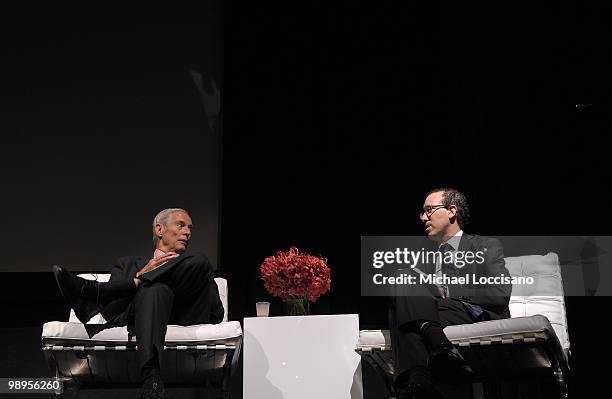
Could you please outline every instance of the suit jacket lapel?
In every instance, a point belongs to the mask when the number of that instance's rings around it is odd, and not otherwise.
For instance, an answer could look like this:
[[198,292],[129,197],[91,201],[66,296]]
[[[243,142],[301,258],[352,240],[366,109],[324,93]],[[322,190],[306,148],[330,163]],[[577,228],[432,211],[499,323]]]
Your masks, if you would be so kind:
[[[474,236],[464,233],[461,238],[459,245],[459,251],[466,252],[476,252],[474,247],[475,243]],[[473,273],[477,268],[477,263],[470,264],[466,264],[465,268],[464,273],[466,273],[471,270]]]
[[[435,261],[431,262],[429,262],[424,266],[422,270],[426,273],[429,274],[434,274],[436,271],[436,266]],[[434,241],[427,239],[427,243],[424,247],[426,251],[430,252],[434,252],[438,250],[438,248]],[[430,261],[435,259],[435,257],[430,257]]]
[[128,275],[129,279],[133,279],[138,271],[144,267],[148,262],[150,258],[144,257],[139,257],[135,259],[135,261],[126,268],[128,271]]
[[470,250],[472,246],[472,242],[473,236],[468,234],[464,233],[461,237],[458,250],[459,251],[465,252]]
[[[474,236],[469,234],[463,233],[459,242],[458,251],[463,251],[463,252],[471,250],[473,244],[472,240]],[[427,264],[421,269],[426,273],[431,274],[435,273],[436,268],[435,263],[436,262],[432,262]],[[438,245],[434,242],[430,241],[429,247],[425,250],[430,251],[438,251]]]
[[136,265],[137,271],[141,269],[143,267],[148,263],[149,259],[145,257],[141,257],[136,260]]

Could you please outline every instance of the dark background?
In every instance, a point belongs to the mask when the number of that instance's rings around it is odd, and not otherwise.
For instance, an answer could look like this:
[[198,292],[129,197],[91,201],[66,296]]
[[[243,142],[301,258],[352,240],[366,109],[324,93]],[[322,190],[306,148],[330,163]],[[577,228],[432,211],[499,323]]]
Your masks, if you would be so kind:
[[[359,235],[422,235],[417,213],[426,191],[435,186],[453,186],[463,191],[470,201],[474,221],[466,231],[486,235],[609,235],[607,203],[610,68],[610,8],[596,2],[579,2],[497,5],[482,3],[392,5],[383,3],[341,4],[316,3],[271,5],[228,2],[225,7],[221,241],[220,273],[229,279],[231,320],[255,315],[254,301],[272,299],[272,314],[281,314],[280,301],[270,298],[263,289],[257,268],[264,258],[291,245],[328,257],[332,272],[332,290],[311,306],[312,313],[359,313],[362,328],[385,327],[385,301],[359,297]],[[167,10],[152,10],[156,18],[109,9],[95,14],[106,32],[99,40],[121,36],[132,43],[128,48],[162,49],[174,69],[190,70],[184,54],[199,54],[208,39],[204,33],[205,10],[184,9],[171,11],[190,20],[167,23]],[[603,389],[604,370],[595,364],[611,354],[598,319],[611,303],[608,297],[567,297],[566,302],[572,353],[571,396]],[[67,313],[48,273],[2,273],[2,327],[37,327],[47,320],[61,320]],[[161,141],[198,159],[198,145],[147,132],[129,136],[134,145],[153,146]],[[157,51],[144,52],[142,64],[158,67]],[[111,233],[118,223],[92,223]],[[76,237],[69,245],[80,246],[85,237]],[[73,147],[87,153],[86,141]],[[24,295],[16,295],[18,285],[27,287]],[[13,226],[6,226],[5,231],[24,234]],[[128,28],[118,33],[117,20]],[[2,248],[10,249],[10,233]],[[16,50],[29,44],[15,41]],[[118,142],[110,148],[125,148]],[[29,149],[19,159],[28,159]]]
[[151,220],[163,208],[178,207],[188,209],[195,220],[194,250],[204,251],[217,264],[218,247],[221,144],[219,127],[214,126],[215,106],[207,107],[193,75],[202,76],[202,92],[212,92],[212,81],[219,87],[223,78],[223,25],[222,2],[210,0],[194,16],[184,12],[145,15],[126,9],[54,6],[6,10],[3,14],[1,44],[5,52],[0,68],[0,129],[3,133],[3,156],[0,160],[3,187],[4,227],[0,231],[0,245],[5,254],[0,271],[49,271],[50,264],[59,264],[72,270],[97,270],[106,268],[122,254],[152,252]]

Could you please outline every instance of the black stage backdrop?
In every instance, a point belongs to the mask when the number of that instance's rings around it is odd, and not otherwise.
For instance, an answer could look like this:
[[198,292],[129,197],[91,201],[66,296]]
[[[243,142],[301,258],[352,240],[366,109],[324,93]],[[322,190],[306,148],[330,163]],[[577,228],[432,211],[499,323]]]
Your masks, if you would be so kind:
[[[229,280],[231,320],[255,315],[255,300],[272,300],[272,315],[281,314],[281,303],[263,290],[257,266],[268,256],[291,245],[328,257],[332,272],[332,290],[311,306],[312,313],[359,313],[362,328],[386,327],[386,301],[359,296],[359,236],[364,235],[422,235],[417,213],[426,191],[435,186],[454,186],[466,193],[472,207],[473,225],[466,231],[486,235],[608,235],[606,192],[610,101],[610,46],[607,35],[611,11],[593,2],[577,1],[548,5],[531,3],[506,5],[429,2],[402,6],[373,2],[357,4],[308,3],[275,5],[227,3],[225,11],[225,81],[223,141],[221,273]],[[596,311],[612,305],[607,297],[566,298],[574,367],[569,392],[575,396],[602,389],[604,372],[595,365],[596,356],[610,357]],[[12,240],[29,240],[44,227],[23,233],[25,224],[49,227],[61,225],[32,209],[16,220],[28,221],[3,228],[3,249],[13,250]],[[194,140],[177,141],[152,128],[151,143],[145,133],[131,143],[146,161],[159,140],[171,139],[171,149],[191,148]],[[131,239],[144,240],[139,224],[125,232],[120,218],[89,219],[92,232],[105,226]],[[48,273],[38,273],[40,296],[20,303],[31,306],[52,295],[55,307],[62,308]],[[77,165],[88,165],[89,138],[74,147],[83,158],[71,153]],[[68,235],[60,240],[71,248],[81,248],[91,242],[82,234]],[[32,313],[10,322],[37,326],[52,316]],[[153,44],[142,62],[149,68],[156,68],[169,56],[158,58]],[[151,212],[129,203],[123,217],[139,214],[148,224]],[[132,15],[126,22],[132,35],[142,30],[146,20]],[[109,255],[118,256],[124,248],[101,240]],[[16,273],[7,273],[6,287],[25,280]],[[189,50],[201,51],[199,42],[186,31]],[[150,192],[174,197],[175,186]],[[149,33],[164,42],[167,32],[152,28]],[[105,204],[93,196],[84,202],[99,209]],[[97,115],[99,123],[116,123],[116,118]],[[164,78],[161,83],[175,90],[180,84]],[[4,311],[17,301],[3,296]],[[170,45],[159,47],[176,56],[176,47]],[[91,77],[91,84],[107,87],[98,77]],[[3,200],[9,205],[13,194],[3,191]],[[111,162],[99,148],[99,162]],[[193,173],[184,178],[197,187]],[[35,193],[41,203],[51,196]],[[18,159],[27,163],[27,150]],[[129,74],[116,64],[119,75]],[[123,148],[109,142],[106,148]],[[148,91],[143,101],[154,96]],[[158,117],[146,111],[146,118]]]
[[[362,328],[386,326],[386,302],[380,298],[359,298],[359,235],[422,235],[418,211],[427,190],[439,186],[453,186],[465,192],[472,206],[473,224],[466,231],[486,235],[609,235],[605,186],[611,175],[607,166],[610,107],[610,46],[607,33],[610,8],[591,2],[496,5],[489,3],[415,3],[405,4],[372,2],[335,4],[313,2],[308,5],[272,7],[236,5],[228,10],[226,24],[226,89],[224,164],[223,261],[230,278],[232,308],[253,317],[257,300],[272,299],[274,315],[281,313],[281,303],[263,291],[257,268],[263,258],[291,245],[327,256],[332,270],[332,291],[310,307],[316,313],[359,313]],[[592,361],[612,354],[598,338],[605,334],[593,321],[600,317],[595,311],[612,305],[609,297],[571,298],[566,298],[574,367],[569,394],[583,395],[605,379]]]

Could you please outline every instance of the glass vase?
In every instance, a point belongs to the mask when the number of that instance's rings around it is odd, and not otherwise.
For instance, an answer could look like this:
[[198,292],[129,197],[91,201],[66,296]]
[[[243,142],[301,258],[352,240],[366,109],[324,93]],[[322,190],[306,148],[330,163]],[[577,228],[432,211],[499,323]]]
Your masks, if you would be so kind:
[[289,298],[285,300],[285,314],[288,316],[300,316],[309,315],[309,301],[304,298]]

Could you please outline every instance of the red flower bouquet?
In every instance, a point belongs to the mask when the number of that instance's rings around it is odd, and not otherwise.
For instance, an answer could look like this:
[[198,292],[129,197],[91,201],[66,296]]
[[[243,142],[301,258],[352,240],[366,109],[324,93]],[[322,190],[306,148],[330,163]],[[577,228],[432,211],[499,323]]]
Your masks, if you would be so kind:
[[330,270],[327,264],[327,259],[300,252],[296,247],[291,247],[288,252],[277,251],[276,256],[267,257],[261,265],[260,269],[265,288],[272,295],[280,298],[287,302],[296,299],[314,302],[323,294],[327,292],[330,288],[331,281],[330,274]]

